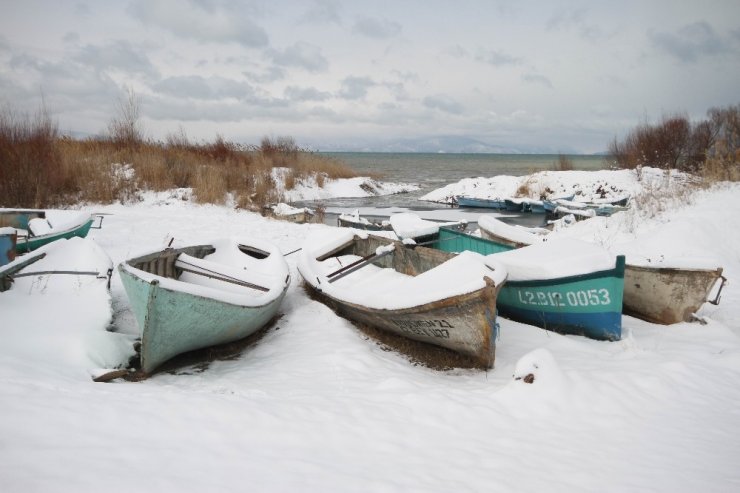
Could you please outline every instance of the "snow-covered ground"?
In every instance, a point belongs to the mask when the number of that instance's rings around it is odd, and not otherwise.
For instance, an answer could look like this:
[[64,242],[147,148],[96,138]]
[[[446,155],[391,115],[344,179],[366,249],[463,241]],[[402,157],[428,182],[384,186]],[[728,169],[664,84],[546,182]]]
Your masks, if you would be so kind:
[[422,196],[419,200],[444,203],[451,203],[455,196],[485,199],[503,199],[513,197],[524,197],[532,199],[559,197],[574,195],[574,200],[581,202],[600,201],[606,199],[619,199],[636,194],[646,189],[658,189],[678,183],[685,183],[690,177],[682,172],[665,173],[662,169],[646,167],[639,170],[568,171],[543,171],[519,177],[504,175],[492,177],[467,178],[432,191]]
[[[632,212],[581,222],[556,234],[585,238],[615,248],[643,248],[669,256],[710,256],[720,259],[729,280],[720,306],[705,305],[700,313],[709,322],[659,326],[624,316],[622,341],[600,342],[577,336],[565,336],[502,319],[494,369],[488,372],[465,370],[441,372],[410,364],[402,355],[382,349],[325,306],[305,296],[296,267],[297,254],[287,256],[293,279],[277,326],[235,360],[213,362],[204,372],[188,367],[174,374],[162,373],[142,382],[97,383],[64,365],[99,360],[90,356],[106,345],[78,339],[72,330],[67,339],[34,337],[43,327],[8,328],[6,324],[16,307],[8,293],[0,293],[0,333],[14,340],[0,344],[0,490],[10,492],[45,491],[338,491],[452,491],[581,492],[600,491],[723,492],[740,491],[740,247],[740,184],[717,186],[656,217]],[[158,193],[137,204],[91,207],[106,214],[102,229],[89,234],[117,262],[175,239],[191,243],[228,235],[255,235],[273,242],[285,253],[298,248],[309,234],[330,226],[293,224],[219,206],[199,205]],[[117,273],[111,287],[113,322],[120,334],[101,333],[115,339],[139,334]],[[39,303],[36,308],[56,328],[62,313]],[[65,352],[66,358],[47,358],[54,351]],[[22,361],[14,351],[25,344]],[[523,380],[530,372],[536,376],[532,384]]]

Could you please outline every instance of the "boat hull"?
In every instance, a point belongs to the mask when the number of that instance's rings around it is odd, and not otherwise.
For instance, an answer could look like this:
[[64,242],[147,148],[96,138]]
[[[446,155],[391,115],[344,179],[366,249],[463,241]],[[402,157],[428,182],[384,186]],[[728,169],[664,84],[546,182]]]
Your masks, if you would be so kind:
[[[246,255],[268,262],[277,269],[285,270],[276,274],[278,278],[288,275],[279,287],[265,288],[229,276],[229,269],[240,270],[259,269],[256,265],[237,262],[233,264],[221,264],[225,268],[222,273],[204,267],[205,277],[231,281],[244,287],[244,291],[226,291],[215,288],[208,288],[188,280],[182,281],[183,264],[179,263],[182,254],[202,259],[218,250],[212,245],[202,245],[159,251],[129,260],[119,265],[118,270],[142,334],[140,359],[142,372],[149,374],[166,361],[182,353],[215,345],[236,341],[255,333],[275,317],[289,285],[289,270],[276,246],[270,252],[246,243],[238,248]],[[256,301],[250,293],[256,287],[268,294]],[[189,259],[184,265],[196,269]]]
[[[502,316],[557,332],[584,335],[595,339],[618,340],[621,336],[621,316],[624,291],[624,257],[619,256],[614,269],[590,274],[553,279],[528,281],[517,281],[507,280],[497,298],[496,306]],[[450,252],[469,250],[486,255],[508,251],[516,248],[509,244],[471,236],[441,228],[439,242],[429,245]]]
[[251,335],[267,324],[277,313],[284,294],[266,305],[255,307],[245,307],[162,287],[158,281],[146,282],[119,266],[119,272],[137,321],[142,330],[141,359],[141,369],[146,373],[151,373],[158,367],[173,357],[186,352],[211,346],[235,341]]
[[[35,236],[18,236],[15,245],[15,251],[20,254],[30,252],[59,239],[69,239],[74,237],[78,237],[82,238],[86,237],[93,224],[94,220],[91,216],[89,219],[69,227],[63,230]],[[5,209],[0,212],[0,227],[11,227],[24,230],[29,230],[29,222],[33,219],[46,219],[47,216],[46,211],[33,209]]]
[[385,225],[372,222],[368,223],[349,221],[340,217],[337,219],[339,227],[345,227],[369,231],[391,231],[392,229],[390,224]]
[[614,269],[584,275],[553,279],[530,281],[508,281],[499,295],[497,306],[502,316],[562,333],[582,335],[599,340],[619,340],[621,336],[621,321],[624,280],[624,257],[619,256]]
[[[499,245],[502,249],[498,251],[506,251],[517,248],[528,246],[528,244],[519,242],[497,235],[490,231],[480,226],[480,232],[483,239],[489,240]],[[499,253],[497,252],[491,252],[494,253]]]
[[73,228],[67,230],[44,235],[19,238],[16,245],[16,253],[24,253],[32,251],[42,246],[61,239],[69,239],[75,237],[85,238],[94,223],[92,218],[87,221]]
[[456,197],[458,207],[488,208],[495,209],[505,209],[505,204],[504,200],[494,199],[479,199],[467,197]]
[[492,368],[495,360],[495,341],[497,337],[495,302],[499,288],[491,284],[480,291],[450,298],[403,310],[376,310],[335,299],[312,287],[308,287],[313,296],[332,308],[337,314],[354,322],[377,328],[409,339],[442,347],[467,356],[478,366],[484,368]]
[[[495,341],[497,336],[496,315],[496,298],[503,284],[496,285],[485,276],[485,287],[472,292],[440,299],[416,306],[399,309],[376,309],[345,301],[323,291],[319,281],[301,271],[309,291],[314,297],[334,310],[337,314],[354,322],[366,325],[417,341],[442,347],[467,356],[475,366],[492,369],[495,359]],[[452,258],[453,254],[421,246],[406,248],[396,241],[396,247],[394,255],[377,260],[376,265],[393,269],[404,274],[416,276],[441,264]],[[353,254],[364,257],[375,252],[377,248],[393,243],[388,239],[370,236],[364,239],[357,237],[342,249],[328,252],[317,259],[322,260],[336,255]]]
[[625,274],[624,311],[628,314],[654,323],[665,324],[672,324],[691,320],[694,314],[707,299],[715,283],[723,276],[721,267],[715,270],[705,269],[661,268],[645,266],[638,266],[627,264]]

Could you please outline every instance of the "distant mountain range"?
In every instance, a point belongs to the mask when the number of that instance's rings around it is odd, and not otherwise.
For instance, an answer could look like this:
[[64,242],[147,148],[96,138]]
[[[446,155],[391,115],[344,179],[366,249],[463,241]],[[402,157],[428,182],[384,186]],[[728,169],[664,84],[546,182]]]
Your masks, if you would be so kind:
[[335,152],[408,152],[431,153],[480,153],[503,154],[556,154],[560,153],[573,154],[579,153],[572,149],[555,149],[544,147],[530,147],[524,148],[491,144],[475,138],[455,136],[432,136],[434,137],[411,138],[369,142],[347,142],[336,144],[308,146],[315,147],[320,151]]

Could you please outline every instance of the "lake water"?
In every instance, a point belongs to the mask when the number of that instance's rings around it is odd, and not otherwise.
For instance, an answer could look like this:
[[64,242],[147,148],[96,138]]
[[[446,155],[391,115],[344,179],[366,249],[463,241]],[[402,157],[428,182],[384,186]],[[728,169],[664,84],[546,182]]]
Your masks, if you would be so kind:
[[[341,160],[360,174],[379,176],[380,181],[411,183],[419,185],[421,190],[409,193],[375,197],[327,199],[320,201],[329,213],[354,208],[377,209],[372,215],[378,218],[388,217],[382,210],[388,208],[401,208],[419,211],[436,211],[450,208],[441,204],[419,201],[418,198],[433,190],[465,178],[486,177],[501,175],[523,176],[538,171],[554,169],[559,155],[530,154],[457,154],[435,153],[376,153],[339,152],[322,154]],[[599,170],[610,166],[604,156],[592,155],[568,155],[575,170]],[[543,220],[538,217],[522,217],[519,222],[533,224]],[[312,201],[306,201],[295,205],[313,207],[317,204]],[[469,211],[475,214],[481,213],[479,209]]]

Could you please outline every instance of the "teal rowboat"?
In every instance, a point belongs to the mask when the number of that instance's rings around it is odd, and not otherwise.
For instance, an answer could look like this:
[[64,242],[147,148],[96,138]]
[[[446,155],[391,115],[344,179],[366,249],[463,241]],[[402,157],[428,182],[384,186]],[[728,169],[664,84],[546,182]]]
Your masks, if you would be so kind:
[[141,369],[148,374],[174,356],[193,350],[235,341],[253,334],[275,317],[290,282],[289,269],[280,251],[268,242],[251,239],[247,241],[223,240],[215,241],[210,244],[166,249],[134,258],[120,264],[118,269],[137,321],[142,331],[141,350]]
[[54,241],[61,239],[69,239],[75,237],[85,238],[94,223],[93,217],[88,213],[66,214],[62,216],[55,216],[54,221],[49,220],[49,215],[45,210],[25,209],[0,209],[0,227],[10,227],[19,229],[16,244],[16,253],[23,253],[29,252]]
[[621,338],[621,317],[623,297],[625,263],[624,256],[612,256],[596,245],[575,240],[551,240],[547,242],[518,249],[511,246],[441,228],[437,241],[428,246],[449,252],[473,251],[486,255],[492,254],[507,269],[508,279],[498,296],[496,306],[502,316],[557,332],[578,334],[601,340],[617,340]]

